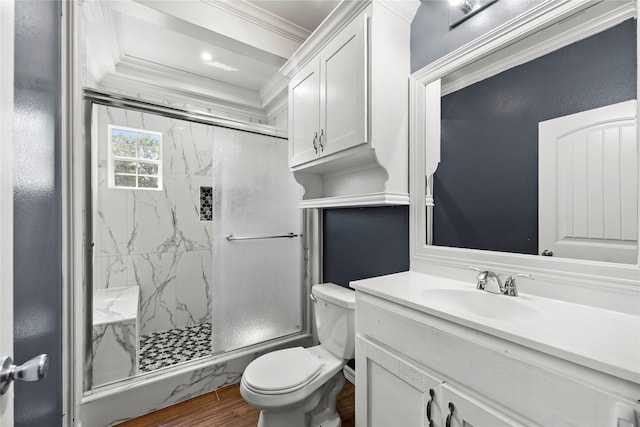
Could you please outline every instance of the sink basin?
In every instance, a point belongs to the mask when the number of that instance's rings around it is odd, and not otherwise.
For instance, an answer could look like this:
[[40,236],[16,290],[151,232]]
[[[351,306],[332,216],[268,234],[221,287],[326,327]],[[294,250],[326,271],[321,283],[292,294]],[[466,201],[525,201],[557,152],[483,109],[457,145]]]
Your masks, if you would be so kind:
[[448,312],[452,314],[468,314],[487,318],[509,320],[515,320],[541,314],[542,313],[523,297],[512,297],[475,289],[432,289],[422,292],[426,303],[439,311]]

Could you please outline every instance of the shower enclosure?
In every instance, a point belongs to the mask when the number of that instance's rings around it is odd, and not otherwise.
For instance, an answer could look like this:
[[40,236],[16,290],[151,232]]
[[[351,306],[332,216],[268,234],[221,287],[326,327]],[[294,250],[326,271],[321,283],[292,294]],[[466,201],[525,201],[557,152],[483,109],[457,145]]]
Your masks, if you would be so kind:
[[287,169],[287,140],[180,118],[105,105],[94,105],[91,119],[92,163],[93,280],[90,388],[107,387],[161,369],[167,370],[199,358],[212,357],[302,332],[306,326],[303,299],[301,216],[298,206],[302,191]]

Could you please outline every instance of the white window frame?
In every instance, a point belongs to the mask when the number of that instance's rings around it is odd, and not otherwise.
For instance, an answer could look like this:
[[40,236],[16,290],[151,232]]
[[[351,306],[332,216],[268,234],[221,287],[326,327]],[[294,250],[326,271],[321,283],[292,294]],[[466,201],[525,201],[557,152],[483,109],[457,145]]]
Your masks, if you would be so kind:
[[[114,189],[140,190],[163,191],[163,134],[159,132],[136,128],[109,124],[107,136],[108,140],[108,187]],[[152,135],[157,136],[160,144],[159,148],[160,152],[159,159],[155,160],[145,159],[138,156],[134,157],[123,157],[114,155],[113,148],[112,132],[114,129]],[[132,176],[136,177],[136,186],[116,186],[115,179],[116,174],[115,169],[115,161],[120,160],[135,162],[140,162],[156,164],[158,167],[158,187],[140,187],[138,184],[138,177],[156,177],[153,175],[137,174],[125,174],[119,173],[118,175]]]

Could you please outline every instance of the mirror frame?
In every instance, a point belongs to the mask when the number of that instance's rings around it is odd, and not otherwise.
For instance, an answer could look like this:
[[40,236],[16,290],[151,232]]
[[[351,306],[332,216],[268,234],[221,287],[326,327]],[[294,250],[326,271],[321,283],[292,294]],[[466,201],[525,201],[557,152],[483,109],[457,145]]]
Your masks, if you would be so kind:
[[[523,272],[551,281],[601,287],[638,290],[640,282],[640,264],[622,264],[563,258],[555,258],[500,252],[449,247],[431,246],[432,176],[440,160],[440,112],[441,96],[572,43],[614,26],[629,18],[637,18],[637,0],[611,2],[587,0],[546,0],[511,20],[412,74],[410,78],[410,183],[411,202],[410,217],[410,246],[411,270],[427,272],[435,266],[463,268],[470,265],[480,266],[502,272]],[[446,75],[454,80],[442,83]],[[636,33],[637,49],[640,44]]]

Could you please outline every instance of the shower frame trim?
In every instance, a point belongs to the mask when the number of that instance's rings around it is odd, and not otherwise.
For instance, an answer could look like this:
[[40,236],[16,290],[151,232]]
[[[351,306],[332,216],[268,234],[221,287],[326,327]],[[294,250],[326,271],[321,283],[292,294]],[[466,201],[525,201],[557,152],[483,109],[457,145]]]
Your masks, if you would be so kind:
[[[69,160],[64,173],[67,178],[69,211],[67,221],[69,228],[69,284],[68,347],[75,363],[68,362],[70,377],[68,390],[70,418],[77,421],[93,414],[96,406],[102,399],[105,405],[109,405],[109,398],[123,392],[157,386],[159,380],[177,377],[188,371],[210,367],[252,353],[257,355],[274,348],[295,345],[307,345],[313,338],[310,306],[307,296],[313,283],[319,283],[321,279],[321,235],[316,233],[321,230],[318,212],[308,214],[303,210],[301,217],[304,240],[301,256],[303,292],[301,297],[304,311],[301,331],[296,333],[226,353],[209,356],[136,376],[103,386],[91,388],[92,357],[92,330],[91,325],[93,274],[93,206],[94,200],[92,188],[93,178],[92,155],[95,138],[92,134],[91,127],[94,104],[124,108],[194,122],[253,133],[287,140],[287,135],[270,126],[234,121],[205,113],[178,109],[96,90],[84,88],[70,92],[68,109],[69,121]],[[71,68],[68,87],[80,88],[81,65],[73,59],[82,57],[77,53],[79,36],[75,35],[71,43],[67,66]],[[71,6],[71,27],[79,28],[83,25],[77,11]]]

